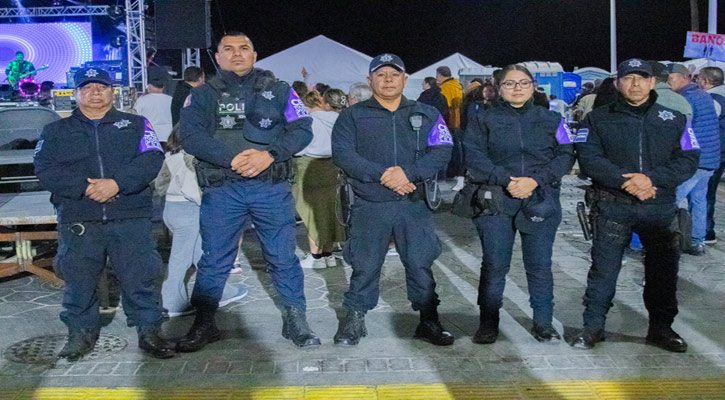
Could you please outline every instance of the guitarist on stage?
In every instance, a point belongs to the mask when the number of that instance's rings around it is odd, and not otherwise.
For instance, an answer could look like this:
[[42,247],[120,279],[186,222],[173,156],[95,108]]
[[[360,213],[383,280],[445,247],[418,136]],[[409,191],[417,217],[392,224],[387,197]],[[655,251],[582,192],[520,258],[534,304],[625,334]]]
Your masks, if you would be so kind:
[[18,89],[18,84],[21,79],[30,76],[35,76],[36,72],[34,65],[30,62],[24,60],[24,53],[21,51],[16,51],[16,60],[9,63],[5,71],[8,80],[13,89]]

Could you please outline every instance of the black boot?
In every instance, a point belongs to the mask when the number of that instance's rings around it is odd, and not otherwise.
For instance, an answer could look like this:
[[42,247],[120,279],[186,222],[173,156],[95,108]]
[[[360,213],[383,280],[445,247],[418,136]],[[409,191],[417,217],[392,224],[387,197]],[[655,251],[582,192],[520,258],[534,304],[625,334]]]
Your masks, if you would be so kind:
[[538,341],[544,343],[551,342],[552,340],[557,341],[561,340],[560,334],[555,330],[551,324],[544,325],[540,325],[534,324],[534,325],[531,331],[534,338]]
[[286,308],[287,314],[284,320],[282,335],[284,338],[292,340],[296,346],[301,347],[317,346],[321,344],[319,337],[310,329],[306,319],[305,311],[298,308],[288,307]]
[[431,308],[429,309],[422,309],[420,312],[420,319],[421,321],[415,331],[415,337],[429,342],[432,344],[439,346],[446,346],[454,344],[454,336],[448,331],[443,328],[440,322],[436,308]]
[[221,336],[219,331],[215,324],[215,312],[205,311],[198,309],[197,310],[194,322],[188,333],[176,344],[176,350],[180,352],[194,352],[200,350],[208,344],[218,341]]
[[579,335],[575,337],[571,343],[571,346],[578,349],[584,349],[586,350],[594,348],[596,344],[605,340],[604,330],[585,326],[582,330]]
[[671,352],[686,352],[688,345],[671,327],[654,327],[650,326],[646,339],[646,343]]
[[175,353],[173,344],[165,340],[159,336],[159,326],[149,326],[145,327],[139,328],[138,333],[138,347],[145,352],[153,357],[161,359],[165,359],[173,357]]
[[99,336],[100,330],[99,328],[69,328],[69,333],[67,342],[58,355],[57,358],[65,358],[72,362],[77,361],[93,349]]
[[367,336],[367,331],[365,325],[365,311],[360,311],[348,310],[345,318],[341,321],[337,332],[334,337],[334,343],[345,346],[354,346],[358,344],[361,338]]
[[496,342],[498,336],[499,314],[498,310],[492,311],[484,311],[482,308],[480,316],[480,326],[472,338],[472,342],[479,344],[491,344]]

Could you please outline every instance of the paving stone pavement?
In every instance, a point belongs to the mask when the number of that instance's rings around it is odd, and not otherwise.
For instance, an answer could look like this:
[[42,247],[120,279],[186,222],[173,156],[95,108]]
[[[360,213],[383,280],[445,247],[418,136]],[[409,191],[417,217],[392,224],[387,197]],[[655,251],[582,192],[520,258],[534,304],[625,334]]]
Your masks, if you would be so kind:
[[[103,328],[103,332],[127,340],[129,345],[120,352],[71,364],[43,365],[22,364],[0,358],[0,387],[95,386],[169,387],[190,386],[201,387],[323,385],[521,381],[718,378],[725,373],[725,245],[723,241],[709,247],[706,257],[683,255],[680,267],[679,295],[680,309],[674,328],[691,344],[686,354],[673,354],[644,344],[648,318],[641,297],[642,258],[631,254],[620,275],[616,297],[607,322],[607,340],[588,352],[573,349],[565,343],[539,344],[530,334],[531,312],[518,240],[508,277],[499,340],[493,345],[474,345],[470,339],[478,324],[476,301],[481,252],[480,243],[471,222],[451,215],[448,211],[453,195],[448,181],[444,184],[444,203],[435,218],[444,253],[433,265],[441,301],[440,312],[443,324],[458,338],[454,346],[439,348],[411,337],[419,319],[407,301],[402,264],[398,257],[387,257],[382,273],[380,305],[366,316],[369,335],[353,348],[335,347],[331,341],[342,313],[341,302],[352,271],[340,261],[338,267],[319,270],[304,270],[309,322],[324,342],[316,349],[298,349],[280,335],[282,324],[279,300],[265,271],[249,267],[265,265],[252,230],[246,232],[244,246],[248,261],[243,274],[230,276],[231,283],[249,286],[249,296],[220,310],[217,319],[224,338],[197,353],[183,354],[164,362],[144,356],[137,348],[135,330],[126,326],[122,310]],[[571,175],[564,180],[562,195],[564,219],[554,244],[555,326],[567,340],[577,333],[581,323],[582,300],[589,263],[589,243],[583,239],[575,213],[575,204],[584,196],[577,179]],[[58,318],[62,293],[30,275],[0,279],[0,350],[4,351],[17,342],[37,336],[63,334],[66,330]],[[173,339],[182,336],[193,321],[193,316],[169,319],[163,326],[164,335]],[[717,234],[725,240],[725,201],[719,199],[716,210]],[[306,249],[306,232],[298,225],[298,244]],[[720,199],[725,198],[725,184],[720,189]]]

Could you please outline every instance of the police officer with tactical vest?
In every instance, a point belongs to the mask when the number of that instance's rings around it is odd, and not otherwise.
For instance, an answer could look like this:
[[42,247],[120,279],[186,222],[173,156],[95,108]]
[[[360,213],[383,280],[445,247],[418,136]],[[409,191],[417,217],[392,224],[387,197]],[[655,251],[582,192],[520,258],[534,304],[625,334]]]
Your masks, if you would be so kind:
[[342,111],[332,131],[332,154],[334,163],[345,172],[356,196],[350,219],[350,238],[344,249],[344,258],[353,268],[349,290],[345,294],[343,304],[347,312],[334,338],[336,344],[349,346],[356,345],[367,332],[364,321],[365,313],[377,305],[379,294],[379,276],[392,237],[406,271],[407,293],[414,310],[420,311],[421,321],[416,330],[416,337],[441,346],[454,344],[454,336],[442,327],[437,312],[438,301],[431,265],[441,252],[441,246],[434,230],[432,215],[425,202],[424,180],[435,176],[449,161],[453,144],[451,135],[438,111],[431,106],[409,100],[402,95],[406,80],[404,63],[397,55],[381,54],[370,62],[368,82],[373,92],[373,97]]
[[676,295],[677,274],[680,255],[679,234],[675,226],[676,211],[675,198],[677,186],[692,176],[698,168],[699,146],[687,119],[679,112],[666,108],[656,103],[655,80],[650,64],[643,60],[634,58],[619,64],[616,83],[619,93],[615,102],[596,109],[587,115],[577,136],[587,136],[586,142],[575,144],[582,172],[592,179],[593,185],[587,196],[591,205],[594,236],[591,253],[592,265],[588,275],[584,303],[584,328],[571,344],[576,348],[590,349],[603,340],[606,315],[612,304],[624,249],[630,241],[632,232],[638,233],[646,252],[644,262],[646,284],[643,295],[644,303],[649,315],[649,328],[646,340],[648,344],[673,352],[685,352],[688,345],[671,327],[678,310]]
[[177,351],[194,352],[221,338],[215,323],[215,315],[229,272],[233,265],[243,225],[250,217],[270,268],[270,275],[285,307],[282,335],[300,347],[319,345],[321,341],[308,326],[305,313],[304,276],[298,259],[295,254],[295,210],[290,188],[290,158],[305,147],[312,139],[311,118],[296,93],[285,83],[276,80],[271,72],[254,68],[257,56],[250,38],[241,32],[229,32],[222,37],[217,47],[216,59],[222,71],[204,85],[193,89],[181,111],[180,136],[184,149],[198,160],[196,167],[198,179],[203,191],[200,224],[203,251],[191,300],[196,310],[195,320],[189,332],[177,344]]
[[164,160],[161,146],[150,123],[143,117],[118,111],[113,106],[113,88],[108,72],[96,68],[80,69],[75,75],[75,95],[78,107],[70,117],[46,125],[37,146],[34,161],[36,174],[43,187],[52,193],[51,200],[58,212],[58,253],[56,259],[56,270],[65,283],[61,319],[68,327],[69,339],[57,357],[77,361],[93,349],[100,332],[99,300],[96,289],[108,257],[123,290],[123,308],[127,316],[127,325],[137,327],[139,347],[150,355],[159,358],[174,357],[174,346],[159,337],[159,327],[162,321],[159,292],[154,283],[161,277],[162,262],[152,236],[151,217],[152,207],[150,183],[156,176]]

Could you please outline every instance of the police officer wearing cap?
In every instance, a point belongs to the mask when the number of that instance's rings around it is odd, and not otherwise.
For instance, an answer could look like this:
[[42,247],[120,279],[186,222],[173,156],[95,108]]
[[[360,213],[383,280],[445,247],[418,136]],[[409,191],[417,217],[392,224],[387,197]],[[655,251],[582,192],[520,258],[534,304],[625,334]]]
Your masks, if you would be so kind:
[[514,64],[503,68],[497,83],[501,93],[501,103],[494,108],[480,109],[470,115],[464,140],[465,158],[471,181],[482,186],[476,189],[483,211],[473,220],[481,240],[483,255],[479,285],[478,302],[480,309],[480,326],[472,339],[474,343],[485,344],[494,343],[498,338],[499,310],[502,306],[506,277],[510,267],[516,232],[520,234],[523,259],[533,313],[532,335],[539,342],[549,342],[560,339],[560,334],[552,327],[553,303],[552,251],[557,229],[562,219],[559,197],[561,177],[568,173],[574,162],[573,142],[577,138],[559,114],[534,104],[534,78],[524,66]]
[[420,311],[421,322],[414,333],[417,337],[437,345],[451,345],[454,341],[453,335],[442,327],[437,312],[438,298],[431,266],[441,252],[441,246],[435,234],[431,211],[426,207],[423,181],[436,175],[448,162],[453,144],[452,137],[441,116],[435,108],[406,98],[402,95],[406,80],[404,63],[397,55],[381,54],[370,62],[368,82],[373,92],[373,97],[342,111],[332,131],[332,154],[334,163],[344,171],[355,195],[350,218],[350,237],[344,249],[344,258],[353,268],[349,290],[345,293],[343,305],[347,311],[334,338],[336,344],[354,346],[367,332],[364,321],[365,313],[377,305],[379,294],[379,277],[389,243],[392,237],[405,268],[408,297],[414,310]]
[[643,60],[635,58],[619,63],[616,84],[619,93],[615,102],[596,109],[587,115],[578,133],[589,136],[586,142],[576,144],[579,163],[584,174],[591,177],[593,184],[586,197],[591,206],[593,231],[592,264],[588,276],[584,298],[583,329],[571,344],[576,348],[590,349],[603,340],[606,315],[612,304],[624,249],[628,244],[633,232],[638,233],[646,252],[644,262],[646,284],[643,295],[644,303],[649,315],[649,328],[646,340],[648,344],[673,352],[685,352],[688,345],[671,327],[678,310],[676,295],[677,274],[680,255],[679,234],[674,227],[676,211],[675,199],[677,186],[692,176],[698,167],[699,146],[687,119],[681,113],[656,104],[655,80],[650,64]]
[[65,283],[61,320],[68,326],[69,340],[58,356],[75,361],[93,349],[100,332],[99,303],[96,289],[108,256],[123,291],[123,307],[128,325],[137,327],[140,348],[156,358],[168,358],[174,355],[173,346],[159,337],[158,330],[162,317],[159,290],[153,285],[161,275],[162,262],[153,239],[150,219],[152,207],[150,183],[160,170],[164,158],[160,144],[150,123],[143,117],[118,111],[113,106],[113,90],[108,73],[99,69],[80,69],[75,76],[76,87],[74,91],[78,107],[71,116],[47,125],[44,129],[35,151],[35,172],[42,186],[52,193],[51,201],[57,209],[59,244],[57,258],[57,271]]
[[184,149],[198,160],[196,167],[198,180],[203,190],[200,225],[203,255],[197,268],[197,276],[191,300],[196,312],[194,323],[188,333],[177,345],[177,351],[194,352],[221,338],[215,322],[215,314],[227,279],[234,262],[242,227],[250,217],[270,268],[270,275],[285,308],[282,335],[300,347],[319,345],[321,341],[308,326],[305,313],[304,276],[298,259],[295,254],[295,211],[290,184],[290,158],[305,147],[312,140],[311,119],[297,94],[285,83],[277,81],[271,72],[254,68],[257,56],[250,38],[241,32],[230,32],[223,36],[217,46],[216,59],[222,71],[204,85],[193,88],[180,115],[180,136]]

